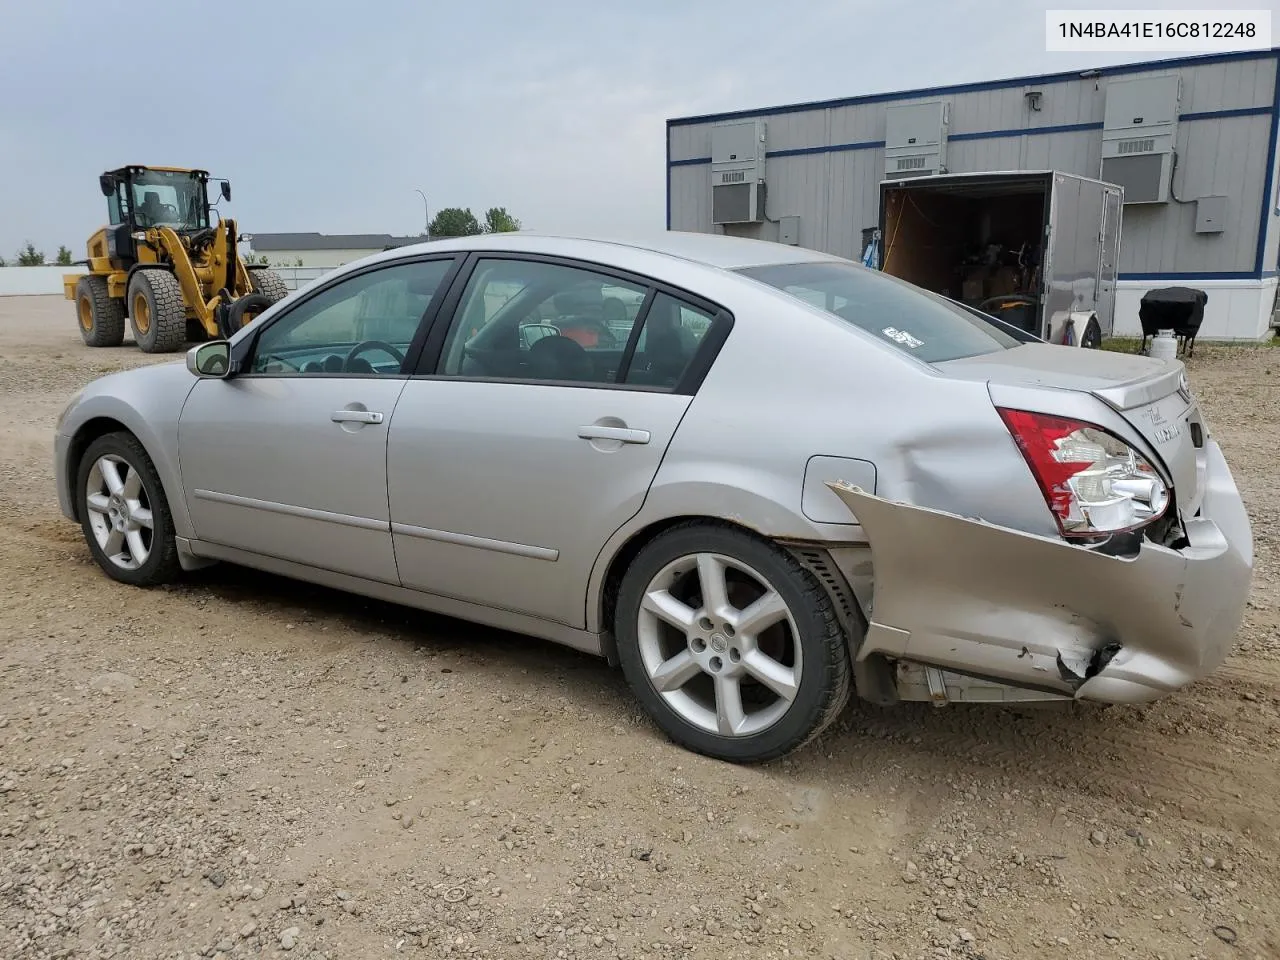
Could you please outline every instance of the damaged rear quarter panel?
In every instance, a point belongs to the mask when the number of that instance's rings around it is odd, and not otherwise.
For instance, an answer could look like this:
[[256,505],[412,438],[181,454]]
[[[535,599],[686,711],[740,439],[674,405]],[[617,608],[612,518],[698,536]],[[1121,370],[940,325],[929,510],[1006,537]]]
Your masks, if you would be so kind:
[[[858,654],[879,653],[1059,693],[1119,702],[1149,700],[1212,671],[1226,654],[1241,619],[1252,560],[1248,523],[1221,453],[1214,444],[1206,503],[1212,502],[1222,527],[1207,519],[1188,522],[1189,546],[1180,551],[1145,542],[1132,559],[1107,555],[1051,537],[1037,535],[950,513],[884,499],[845,483],[830,486],[854,514],[870,541],[875,582],[867,637]],[[1101,675],[1082,683],[1100,652],[1117,644],[1120,648]]]

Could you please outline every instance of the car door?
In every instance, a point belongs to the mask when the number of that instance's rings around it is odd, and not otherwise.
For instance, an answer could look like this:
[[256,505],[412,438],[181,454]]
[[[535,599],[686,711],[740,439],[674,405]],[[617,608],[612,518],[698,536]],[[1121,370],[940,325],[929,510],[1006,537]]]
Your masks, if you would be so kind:
[[386,478],[387,428],[404,385],[416,335],[439,299],[455,259],[437,258],[393,263],[347,276],[318,290],[270,322],[259,332],[243,371],[228,379],[200,379],[184,405],[179,422],[180,467],[196,538],[243,550],[388,583],[399,583],[390,533]]
[[448,323],[443,312],[429,339],[419,376],[410,379],[393,416],[389,435],[388,476],[392,532],[402,583],[410,588],[583,627],[587,578],[603,544],[640,506],[708,361],[713,322],[732,323],[729,317],[710,305],[682,301],[642,279],[621,277],[591,266],[512,256],[477,256]]

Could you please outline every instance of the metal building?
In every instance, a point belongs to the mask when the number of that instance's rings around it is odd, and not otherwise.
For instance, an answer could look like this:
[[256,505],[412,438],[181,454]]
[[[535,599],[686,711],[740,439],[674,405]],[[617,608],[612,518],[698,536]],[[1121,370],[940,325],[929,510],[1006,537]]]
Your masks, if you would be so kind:
[[864,232],[878,223],[879,183],[884,179],[933,173],[1055,169],[1121,184],[1125,189],[1115,334],[1137,334],[1139,298],[1151,288],[1175,285],[1198,287],[1209,293],[1200,337],[1208,339],[1255,339],[1267,336],[1276,297],[1280,242],[1280,199],[1277,195],[1277,126],[1280,115],[1280,47],[1265,51],[1212,55],[672,119],[667,122],[667,229],[718,232],[798,244],[858,260],[864,247]]

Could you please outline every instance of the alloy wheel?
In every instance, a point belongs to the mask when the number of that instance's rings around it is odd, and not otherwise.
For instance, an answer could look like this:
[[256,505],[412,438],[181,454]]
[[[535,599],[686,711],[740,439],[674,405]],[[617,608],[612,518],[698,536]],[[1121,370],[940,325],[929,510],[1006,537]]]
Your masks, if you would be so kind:
[[798,694],[802,668],[801,646],[795,621],[783,597],[763,575],[739,560],[717,553],[699,553],[678,558],[662,568],[645,588],[638,616],[638,647],[642,665],[652,687],[683,720],[702,730],[725,737],[751,737],[769,728],[785,716]]
[[131,466],[123,457],[106,453],[95,461],[88,474],[85,492],[85,503],[92,532],[101,551],[113,565],[126,570],[136,570],[146,563],[151,553],[154,540],[154,520],[150,502],[139,471]]

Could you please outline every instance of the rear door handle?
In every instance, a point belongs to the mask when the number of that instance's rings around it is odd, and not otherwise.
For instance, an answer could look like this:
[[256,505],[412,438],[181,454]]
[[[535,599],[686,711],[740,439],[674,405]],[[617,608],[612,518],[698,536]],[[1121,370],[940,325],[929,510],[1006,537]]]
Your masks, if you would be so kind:
[[592,424],[580,427],[578,431],[579,438],[591,440],[596,439],[603,439],[616,440],[624,443],[639,444],[648,444],[651,436],[649,431],[629,428],[605,426]]
[[384,416],[382,412],[359,410],[343,409],[331,412],[331,420],[336,423],[347,422],[354,422],[370,424],[378,424],[383,422]]

